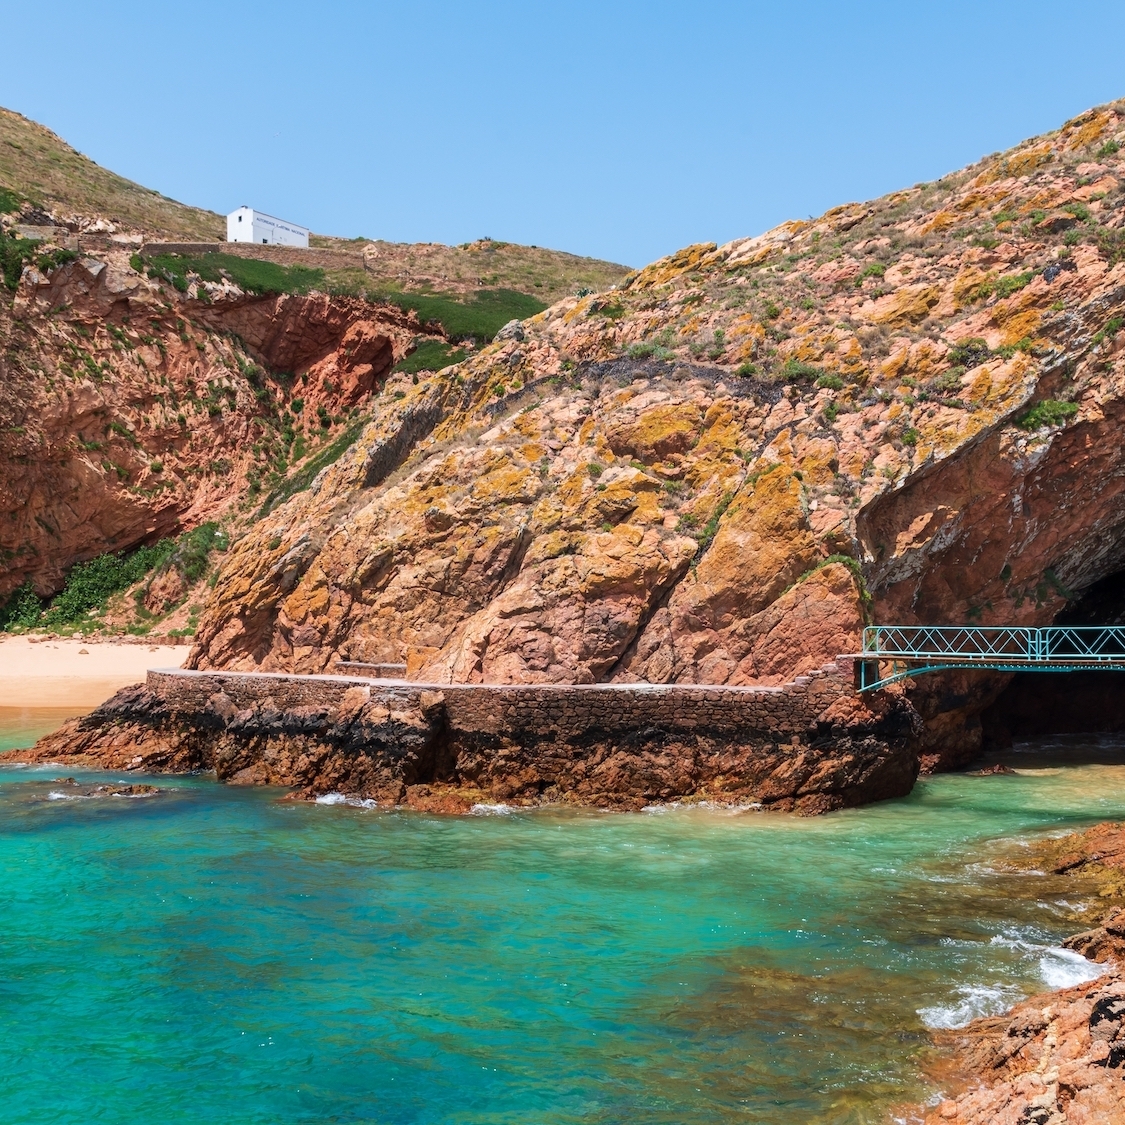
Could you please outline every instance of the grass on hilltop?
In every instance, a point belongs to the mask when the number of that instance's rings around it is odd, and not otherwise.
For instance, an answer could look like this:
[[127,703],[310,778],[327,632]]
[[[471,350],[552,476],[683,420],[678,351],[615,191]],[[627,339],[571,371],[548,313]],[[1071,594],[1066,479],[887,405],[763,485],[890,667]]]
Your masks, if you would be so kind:
[[151,278],[166,280],[182,293],[188,289],[187,275],[192,272],[206,281],[219,282],[225,275],[246,292],[261,293],[291,293],[304,294],[313,289],[326,289],[324,270],[297,265],[285,266],[273,262],[220,253],[207,253],[196,256],[162,254],[149,257],[134,256],[133,267],[146,270]]
[[184,205],[100,167],[45,127],[13,111],[0,108],[0,187],[5,193],[5,206],[10,195],[44,207],[57,207],[80,214],[104,216],[121,225],[187,240],[216,240],[224,236],[224,221],[218,214]]

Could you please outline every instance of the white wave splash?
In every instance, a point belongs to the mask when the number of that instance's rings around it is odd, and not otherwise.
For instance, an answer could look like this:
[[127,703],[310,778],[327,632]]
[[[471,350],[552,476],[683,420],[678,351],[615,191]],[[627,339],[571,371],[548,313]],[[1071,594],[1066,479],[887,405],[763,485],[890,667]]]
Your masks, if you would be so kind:
[[1068,988],[1094,979],[1101,975],[1105,969],[1074,951],[1056,947],[1049,947],[1040,959],[1040,975],[1045,984],[1052,989]]
[[473,805],[470,811],[472,815],[499,815],[503,816],[510,815],[513,809],[508,805],[500,803],[496,804],[480,803]]
[[378,808],[378,802],[373,799],[363,799],[347,796],[337,791],[317,796],[315,800],[315,804],[331,806],[338,805],[367,809],[373,809]]
[[1012,986],[995,985],[968,985],[957,988],[958,999],[948,1005],[935,1005],[916,1010],[926,1027],[933,1029],[951,1029],[963,1027],[979,1017],[999,1014],[1005,1011],[1022,997],[1020,990]]

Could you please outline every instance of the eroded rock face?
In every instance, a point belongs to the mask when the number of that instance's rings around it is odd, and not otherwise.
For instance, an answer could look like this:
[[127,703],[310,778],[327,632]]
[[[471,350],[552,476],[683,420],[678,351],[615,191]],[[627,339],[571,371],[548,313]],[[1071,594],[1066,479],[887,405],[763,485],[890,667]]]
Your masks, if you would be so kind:
[[0,576],[0,601],[30,577],[41,595],[56,591],[72,564],[109,550],[122,550],[227,513],[261,474],[269,449],[280,448],[278,413],[296,398],[303,400],[303,423],[290,416],[299,430],[318,430],[318,409],[337,419],[368,399],[420,328],[415,318],[394,307],[320,295],[251,297],[229,286],[193,285],[186,296],[138,274],[121,251],[65,264],[45,276],[29,266],[10,308],[0,301],[0,332],[8,343],[0,362],[0,550],[6,561]]
[[[779,683],[857,646],[863,621],[1047,624],[1078,593],[1125,561],[1125,454],[1116,438],[1125,410],[1125,192],[1125,165],[1110,140],[1125,133],[1125,106],[1112,106],[942,181],[724,246],[692,246],[628,278],[615,291],[562,302],[464,363],[404,392],[318,485],[252,529],[229,554],[191,656],[194,667],[321,671],[338,658],[406,664],[411,678],[456,682]],[[922,680],[913,696],[926,724],[923,749],[930,766],[964,763],[981,748],[980,711],[1005,685],[1003,677]]]

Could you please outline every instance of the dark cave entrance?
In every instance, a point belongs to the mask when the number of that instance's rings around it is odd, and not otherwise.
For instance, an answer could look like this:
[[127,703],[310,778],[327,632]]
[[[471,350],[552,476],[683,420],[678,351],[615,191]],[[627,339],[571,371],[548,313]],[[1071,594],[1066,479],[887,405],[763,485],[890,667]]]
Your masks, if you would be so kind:
[[[993,703],[982,712],[981,719],[985,746],[997,748],[1008,746],[1014,741],[1045,735],[1125,732],[1125,671],[1053,672],[1016,673]],[[1060,625],[1125,625],[1125,571],[1119,571],[1092,585],[1062,611],[1053,623]]]

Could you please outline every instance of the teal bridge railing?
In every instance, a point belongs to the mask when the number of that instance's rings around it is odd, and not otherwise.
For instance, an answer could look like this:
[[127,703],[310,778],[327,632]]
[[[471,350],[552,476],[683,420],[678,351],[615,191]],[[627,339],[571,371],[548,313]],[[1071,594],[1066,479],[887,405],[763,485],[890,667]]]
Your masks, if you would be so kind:
[[973,668],[1010,672],[1065,672],[1095,670],[1125,670],[1125,626],[1060,626],[1040,627],[970,626],[911,626],[877,625],[864,628],[863,650],[856,660],[856,687],[861,691],[873,691],[907,678],[938,671]]

